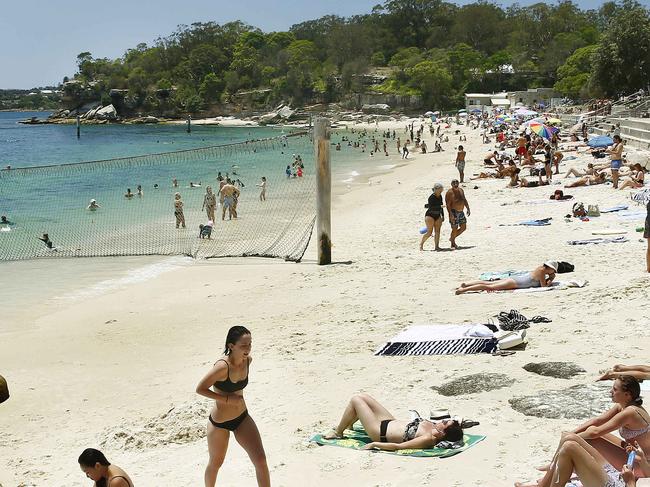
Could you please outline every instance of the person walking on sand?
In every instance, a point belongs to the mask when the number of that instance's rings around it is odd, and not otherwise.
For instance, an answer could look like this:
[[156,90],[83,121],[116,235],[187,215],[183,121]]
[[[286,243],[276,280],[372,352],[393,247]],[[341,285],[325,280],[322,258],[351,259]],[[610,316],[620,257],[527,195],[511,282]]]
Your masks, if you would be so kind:
[[459,187],[459,181],[455,179],[451,183],[451,188],[446,192],[445,201],[452,230],[450,240],[452,249],[457,249],[456,238],[465,232],[467,223],[466,216],[464,211],[467,207],[467,216],[471,216],[471,211],[465,196],[463,189]]
[[133,482],[127,473],[119,467],[110,463],[102,452],[92,448],[88,448],[83,451],[78,459],[79,466],[86,477],[94,481],[96,487],[104,486],[111,487],[134,487]]
[[466,153],[462,145],[459,145],[458,150],[457,156],[455,164],[456,167],[459,172],[460,182],[463,183],[464,181],[464,173]]
[[259,200],[261,201],[265,201],[266,199],[266,194],[267,182],[266,177],[262,177],[261,180],[260,184],[257,184],[258,187],[260,187],[260,191]]
[[225,219],[226,208],[229,213],[229,220],[232,220],[233,216],[237,220],[236,201],[240,194],[240,190],[230,183],[226,183],[221,189],[220,192],[223,198],[222,211],[222,220],[226,220]]
[[209,220],[214,221],[215,219],[216,197],[212,190],[211,186],[206,186],[206,193],[203,201],[202,210],[206,210],[207,216]]
[[186,228],[185,220],[184,216],[183,207],[183,203],[181,199],[181,194],[177,191],[174,198],[174,213],[176,221],[176,228],[178,229],[181,224],[182,228]]
[[426,233],[422,236],[420,244],[420,251],[423,251],[424,244],[431,236],[434,231],[435,250],[440,251],[440,241],[441,227],[444,220],[443,200],[442,196],[443,186],[441,183],[436,183],[432,189],[433,193],[428,197],[428,202],[424,207],[428,209],[425,214]]
[[228,446],[231,432],[247,453],[255,468],[258,487],[270,487],[270,475],[261,438],[255,422],[249,414],[242,390],[248,385],[249,370],[252,359],[250,355],[252,342],[250,330],[242,326],[232,326],[227,334],[223,358],[217,360],[211,369],[201,380],[195,389],[197,393],[216,402],[208,417],[207,434],[209,461],[204,474],[205,487],[215,487],[218,472],[224,461]]

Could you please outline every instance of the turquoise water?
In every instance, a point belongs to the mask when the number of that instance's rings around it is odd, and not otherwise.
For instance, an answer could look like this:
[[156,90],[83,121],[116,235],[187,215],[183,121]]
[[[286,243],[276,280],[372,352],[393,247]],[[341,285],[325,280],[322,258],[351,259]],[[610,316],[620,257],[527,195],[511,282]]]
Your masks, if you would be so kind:
[[[257,254],[290,258],[299,257],[315,214],[315,187],[313,146],[309,136],[277,138],[290,130],[270,127],[248,127],[238,128],[195,125],[190,135],[182,125],[83,125],[80,140],[73,125],[21,125],[17,121],[34,116],[45,117],[44,113],[0,113],[0,144],[3,166],[10,165],[12,169],[0,171],[0,214],[6,215],[16,225],[0,227],[0,260],[40,257],[132,255],[197,255],[205,257]],[[196,229],[209,218],[201,208],[206,185],[218,189],[217,172],[229,174],[243,183],[238,205],[239,225],[227,227],[215,220],[215,237],[209,242],[197,241]],[[341,151],[332,150],[333,179],[336,187],[348,187],[372,175],[391,170],[391,157],[372,156],[343,142]],[[177,191],[182,195],[186,224],[192,231],[180,232],[175,229],[174,195]],[[304,178],[286,178],[284,168],[293,161],[293,154],[300,154],[305,164]],[[263,175],[268,179],[267,202],[258,201],[259,190],[255,186]],[[46,232],[59,253],[51,253],[38,238]],[[145,196],[128,199],[123,196],[129,189],[134,193],[140,184]],[[101,208],[93,213],[85,208],[95,198]],[[334,132],[331,143],[340,142],[344,133]],[[104,162],[79,165],[69,163],[99,159]],[[242,141],[274,138],[272,143]],[[192,188],[190,182],[202,182],[201,188]],[[178,187],[172,187],[172,179],[178,179]]]

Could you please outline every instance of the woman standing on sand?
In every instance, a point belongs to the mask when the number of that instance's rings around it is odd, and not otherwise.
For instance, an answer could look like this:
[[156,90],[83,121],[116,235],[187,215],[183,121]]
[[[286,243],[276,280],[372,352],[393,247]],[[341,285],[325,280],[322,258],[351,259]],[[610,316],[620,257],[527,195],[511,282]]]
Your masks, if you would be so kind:
[[85,473],[88,478],[94,481],[96,487],[133,487],[133,482],[125,471],[119,467],[110,463],[101,451],[92,448],[88,448],[82,452],[78,459],[81,470]]
[[425,214],[426,233],[422,236],[420,244],[420,249],[422,252],[424,243],[429,239],[434,231],[435,250],[440,251],[441,249],[439,245],[440,239],[442,222],[444,221],[443,200],[442,196],[443,186],[441,183],[435,183],[432,194],[429,196],[428,203],[424,206],[428,209]]
[[249,415],[242,391],[248,385],[249,367],[252,360],[250,356],[251,346],[251,332],[243,326],[234,326],[228,331],[224,353],[224,357],[218,360],[197,386],[196,393],[215,400],[215,405],[208,416],[207,436],[209,455],[209,462],[206,468],[204,477],[205,487],[215,487],[218,472],[224,460],[230,438],[230,432],[234,433],[235,438],[248,454],[255,468],[258,487],[270,487],[270,476],[261,437],[254,421]]

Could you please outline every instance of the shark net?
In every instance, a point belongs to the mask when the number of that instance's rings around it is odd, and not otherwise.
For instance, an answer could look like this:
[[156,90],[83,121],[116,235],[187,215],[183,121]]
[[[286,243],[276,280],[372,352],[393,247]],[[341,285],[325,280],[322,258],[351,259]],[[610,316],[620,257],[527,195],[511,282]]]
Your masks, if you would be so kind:
[[[308,133],[226,145],[108,160],[48,166],[0,170],[0,215],[5,217],[0,224],[0,260],[44,258],[144,255],[184,255],[200,258],[239,256],[265,256],[300,261],[308,245],[315,219],[316,182],[312,141]],[[219,173],[232,181],[237,191],[228,188],[220,194]],[[208,185],[212,188],[216,202],[212,215],[208,196],[207,207],[203,208]],[[179,218],[176,193],[180,194],[185,227],[178,223]],[[266,178],[266,199],[261,198],[262,177]],[[293,163],[299,155],[303,166]],[[236,204],[236,218],[229,212]],[[233,198],[222,194],[235,193]]]

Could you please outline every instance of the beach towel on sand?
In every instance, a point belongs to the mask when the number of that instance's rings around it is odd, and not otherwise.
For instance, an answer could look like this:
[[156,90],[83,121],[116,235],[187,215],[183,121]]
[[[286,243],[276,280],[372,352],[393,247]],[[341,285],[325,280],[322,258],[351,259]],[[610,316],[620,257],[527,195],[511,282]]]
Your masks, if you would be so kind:
[[582,245],[593,244],[616,243],[624,243],[630,241],[626,237],[622,236],[618,236],[620,237],[602,238],[604,237],[581,240],[571,240],[567,242],[570,245]]
[[464,294],[487,293],[535,293],[559,290],[564,290],[572,288],[584,288],[589,282],[585,280],[569,280],[567,281],[559,281],[553,282],[551,286],[547,287],[526,288],[510,290],[488,291],[469,291]]
[[620,204],[622,205],[618,205],[600,210],[601,213],[611,213],[626,210],[630,207],[628,205]]
[[483,325],[415,325],[404,330],[376,350],[375,355],[392,356],[442,355],[491,353],[497,349],[497,341],[490,330]]
[[[466,450],[485,439],[485,436],[464,434],[463,441],[464,445],[458,448],[450,449],[437,448],[423,449],[410,449],[393,451],[375,450],[380,452],[403,456],[434,458],[432,457],[444,458],[456,455]],[[310,438],[310,442],[316,443],[320,445],[335,446],[359,450],[372,441],[365,431],[362,426],[356,423],[353,430],[346,430],[344,438],[328,440],[317,434]]]
[[551,225],[550,220],[552,220],[552,218],[546,218],[544,219],[537,219],[524,221],[512,224],[501,224],[498,226],[546,226]]

